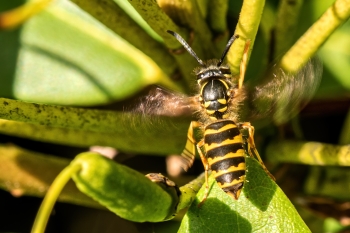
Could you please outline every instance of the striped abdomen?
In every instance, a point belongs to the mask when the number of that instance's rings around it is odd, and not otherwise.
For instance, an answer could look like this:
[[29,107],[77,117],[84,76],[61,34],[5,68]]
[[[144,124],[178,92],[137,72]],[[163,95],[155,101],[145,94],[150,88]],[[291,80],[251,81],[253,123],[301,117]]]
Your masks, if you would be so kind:
[[222,120],[210,124],[205,127],[204,138],[205,147],[207,160],[214,176],[220,187],[228,194],[238,200],[245,178],[245,172],[246,168],[245,159],[245,153],[243,147],[243,140],[242,135],[236,125],[232,120]]

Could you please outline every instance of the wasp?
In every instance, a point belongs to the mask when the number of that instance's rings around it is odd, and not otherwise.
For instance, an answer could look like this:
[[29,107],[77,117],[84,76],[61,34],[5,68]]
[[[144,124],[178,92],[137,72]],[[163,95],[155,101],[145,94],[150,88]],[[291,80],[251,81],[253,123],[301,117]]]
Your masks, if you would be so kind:
[[[247,42],[240,69],[241,70],[238,84],[232,83],[232,75],[228,65],[223,64],[224,59],[234,41],[240,36],[234,34],[228,42],[220,60],[211,60],[204,62],[200,59],[184,39],[178,34],[172,31],[166,31],[177,39],[184,47],[198,62],[201,66],[194,70],[199,88],[200,92],[197,98],[202,110],[202,113],[199,121],[192,121],[189,127],[186,145],[181,155],[186,161],[184,168],[185,170],[192,165],[195,157],[195,146],[199,154],[205,169],[205,174],[206,190],[205,195],[200,205],[205,201],[209,193],[208,176],[208,172],[210,169],[220,188],[229,195],[237,200],[239,198],[245,179],[246,168],[245,157],[244,142],[241,130],[247,129],[249,133],[248,140],[248,151],[249,155],[254,157],[252,150],[267,173],[273,178],[266,168],[255,147],[254,138],[254,127],[248,122],[239,123],[238,118],[237,109],[245,94],[241,91],[245,70],[248,50],[251,42]],[[194,131],[197,127],[203,131],[203,138],[197,143],[194,135]]]
[[[194,69],[194,73],[197,79],[198,94],[191,97],[181,96],[158,89],[156,93],[151,94],[147,99],[148,104],[143,105],[141,109],[163,115],[175,116],[174,112],[183,112],[184,108],[198,113],[198,120],[191,122],[188,131],[186,145],[181,155],[184,161],[182,168],[186,171],[192,166],[197,150],[204,167],[206,188],[204,197],[199,206],[203,204],[209,194],[208,173],[210,169],[220,188],[234,199],[238,200],[245,181],[246,167],[245,158],[246,154],[257,159],[267,174],[274,179],[264,164],[256,148],[254,140],[254,128],[247,119],[252,120],[267,116],[271,119],[277,119],[282,112],[286,114],[296,113],[302,102],[306,103],[311,97],[317,88],[322,72],[321,63],[316,59],[311,60],[296,74],[288,74],[278,67],[273,67],[269,81],[251,87],[244,87],[243,83],[247,64],[248,53],[250,46],[250,40],[246,42],[240,67],[240,73],[238,77],[232,75],[229,66],[224,64],[224,60],[231,46],[239,36],[234,34],[228,42],[220,58],[206,61],[202,61],[196,54],[190,46],[180,35],[175,32],[168,30],[167,32],[175,37],[184,48],[196,59],[200,66]],[[197,142],[195,135],[196,128],[202,133],[202,139]],[[242,117],[242,110],[244,106],[248,108],[249,115]],[[248,136],[244,138],[242,132],[248,132]]]

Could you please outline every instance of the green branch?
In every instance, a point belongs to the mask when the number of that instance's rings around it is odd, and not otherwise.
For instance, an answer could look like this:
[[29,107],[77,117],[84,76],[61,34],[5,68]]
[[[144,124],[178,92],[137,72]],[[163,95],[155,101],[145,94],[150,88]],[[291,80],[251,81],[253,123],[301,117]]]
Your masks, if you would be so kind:
[[64,169],[56,178],[55,180],[50,187],[38,211],[38,213],[32,228],[32,233],[41,233],[45,232],[45,229],[52,210],[54,205],[55,204],[58,197],[62,191],[63,189],[71,178],[73,174],[77,173],[82,167],[80,164],[75,164],[75,166],[69,166]]
[[249,40],[251,41],[249,55],[253,47],[255,39],[259,26],[263,10],[265,4],[265,0],[245,0],[242,7],[239,20],[235,32],[235,34],[239,35],[240,37],[232,46],[227,56],[228,62],[229,62],[232,74],[240,74],[240,66],[246,41]]
[[226,19],[228,8],[228,0],[220,0],[216,1],[209,1],[208,10],[209,8],[208,15],[208,22],[210,27],[215,33],[216,34],[222,34],[226,32],[227,30],[227,24]]
[[350,166],[350,160],[348,159],[350,156],[350,149],[349,145],[342,146],[316,142],[292,141],[285,140],[287,141],[276,141],[271,143],[267,148],[266,153],[270,159],[270,161],[276,162],[293,163],[312,165],[335,166]]
[[282,0],[279,5],[275,29],[275,39],[274,58],[278,57],[284,53],[290,48],[294,41],[294,37],[298,21],[299,23],[299,17],[300,10],[303,4],[304,0],[298,0],[291,2],[287,0]]
[[[190,37],[189,33],[185,30],[177,26],[173,21],[159,6],[156,1],[148,0],[141,1],[135,0],[128,0],[131,4],[138,12],[143,18],[152,28],[155,32],[159,34],[164,40],[165,45],[170,49],[175,51],[180,48],[181,54],[174,54],[176,61],[180,68],[183,77],[185,78],[187,87],[192,86],[195,80],[192,74],[192,70],[198,65],[195,59],[186,52],[174,37],[167,33],[167,30],[171,30],[181,34],[188,42]],[[200,57],[201,51],[197,49],[197,46],[192,47],[198,52]]]
[[314,55],[319,48],[328,38],[334,31],[337,28],[349,18],[350,14],[350,0],[337,0],[321,17],[318,21],[315,22],[312,26],[293,46],[283,57],[280,64],[283,69],[288,72],[295,73]]
[[[175,22],[180,25],[186,25],[194,34],[193,38],[190,38],[188,41],[199,57],[203,59],[212,59],[216,52],[212,45],[212,33],[209,28],[206,22],[205,17],[207,5],[207,1],[201,1],[199,2],[195,0],[183,1],[178,1],[170,2],[166,0],[159,0],[158,3],[162,10]],[[187,35],[184,35],[186,39]]]
[[195,179],[185,185],[181,187],[180,188],[181,194],[179,203],[177,207],[177,211],[179,211],[185,208],[190,206],[194,199],[195,199],[198,192],[203,185],[205,181],[205,177],[203,172],[202,174]]
[[178,48],[177,40],[167,33],[167,30],[172,30],[184,34],[185,31],[181,29],[162,11],[158,5],[156,1],[148,0],[141,1],[137,0],[129,0],[130,3],[136,10],[153,29],[156,32],[164,39],[164,41],[168,48],[173,49]]
[[[208,15],[207,19],[209,26],[213,32],[214,36],[213,41],[217,53],[221,53],[223,49],[226,45],[229,37],[227,28],[227,24],[226,19],[227,21],[228,1],[226,0],[220,0],[216,1],[209,1],[208,6]],[[220,57],[221,54],[216,55]]]

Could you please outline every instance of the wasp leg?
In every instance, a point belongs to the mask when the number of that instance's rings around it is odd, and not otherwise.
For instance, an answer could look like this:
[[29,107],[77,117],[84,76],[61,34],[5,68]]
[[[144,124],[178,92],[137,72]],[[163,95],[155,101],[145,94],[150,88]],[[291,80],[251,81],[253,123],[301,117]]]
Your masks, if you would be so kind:
[[189,127],[187,137],[187,141],[184,149],[181,155],[183,159],[183,161],[182,168],[186,171],[192,166],[195,158],[195,147],[196,141],[193,134],[195,128],[197,128],[201,126],[201,123],[196,121],[192,121]]
[[198,204],[198,208],[200,208],[204,203],[207,198],[207,197],[209,193],[208,175],[209,168],[209,164],[206,157],[201,149],[204,145],[204,141],[203,139],[195,146],[197,146],[197,150],[199,154],[203,164],[205,171],[205,178],[206,188],[204,197],[200,203]]
[[256,157],[267,174],[274,180],[275,180],[275,178],[268,170],[262,160],[256,148],[254,138],[254,134],[255,130],[253,126],[249,123],[251,122],[245,122],[241,124],[240,123],[240,127],[244,129],[247,129],[249,134],[248,138],[247,149],[250,156],[251,157]]
[[243,55],[242,60],[240,66],[240,76],[238,82],[238,89],[242,88],[243,83],[247,67],[248,57],[249,51],[251,40],[247,40],[245,46]]

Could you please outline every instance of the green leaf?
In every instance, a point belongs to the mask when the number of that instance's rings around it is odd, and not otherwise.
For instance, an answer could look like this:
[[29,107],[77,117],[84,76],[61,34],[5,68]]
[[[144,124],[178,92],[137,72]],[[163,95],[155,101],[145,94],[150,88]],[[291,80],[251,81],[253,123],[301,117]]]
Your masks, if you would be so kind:
[[179,233],[212,232],[218,233],[237,232],[298,232],[311,232],[296,211],[293,205],[278,186],[277,186],[265,172],[257,161],[250,158],[246,158],[247,166],[247,173],[243,191],[237,201],[230,197],[220,189],[213,178],[209,178],[209,184],[210,192],[208,198],[200,208],[197,207],[204,194],[204,188],[202,188],[183,220],[180,228]]
[[173,83],[151,59],[116,35],[68,1],[58,1],[51,6],[29,20],[19,29],[13,31],[1,32],[0,42],[5,50],[0,53],[2,85],[0,87],[0,96],[29,101],[54,104],[86,106],[100,104],[105,104],[131,96],[145,87],[152,84],[158,84],[174,90],[182,90]]
[[132,19],[139,25],[150,35],[155,39],[161,42],[164,40],[147,24],[147,23],[141,16],[141,15],[137,13],[137,12],[128,1],[122,0],[114,0]]
[[96,153],[82,153],[76,157],[70,166],[81,165],[81,169],[78,173],[73,174],[73,178],[79,190],[97,201],[122,218],[137,222],[156,222],[163,221],[176,212],[175,208],[178,202],[176,198],[140,173],[125,166],[114,162]]
[[138,153],[150,153],[163,154],[180,153],[184,145],[186,136],[185,132],[191,119],[154,116],[150,116],[134,113],[87,109],[28,103],[9,99],[0,98],[0,131],[2,133],[47,142],[84,147],[88,147],[92,145],[110,146],[122,151]]

